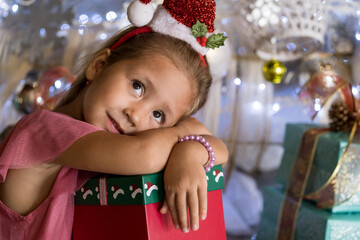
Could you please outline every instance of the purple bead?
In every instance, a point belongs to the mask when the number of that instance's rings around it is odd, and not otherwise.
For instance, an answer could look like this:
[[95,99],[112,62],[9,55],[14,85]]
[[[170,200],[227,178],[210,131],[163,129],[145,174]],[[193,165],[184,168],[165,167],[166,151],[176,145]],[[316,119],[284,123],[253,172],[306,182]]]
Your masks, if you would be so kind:
[[184,139],[186,141],[190,140],[189,139],[189,136],[185,136]]
[[185,140],[181,138],[181,139],[178,140],[178,142],[183,142]]
[[195,138],[194,134],[193,136],[192,134],[190,137],[191,140],[194,140]]
[[206,147],[208,151],[212,151],[213,150],[211,146],[207,146],[209,147]]
[[214,156],[215,153],[212,151],[210,151],[209,154],[210,156]]
[[214,162],[210,162],[209,165],[209,167],[212,167],[210,168],[214,167]]
[[204,137],[202,137],[200,141],[201,143],[205,143],[206,141]]
[[210,142],[205,141],[204,146],[206,147],[210,146],[209,143]]
[[201,137],[202,136],[196,136],[196,139],[194,140],[199,141]]
[[210,161],[215,162],[216,159],[213,155],[210,159]]
[[211,169],[208,165],[206,168],[205,166],[205,171],[208,172],[210,172]]

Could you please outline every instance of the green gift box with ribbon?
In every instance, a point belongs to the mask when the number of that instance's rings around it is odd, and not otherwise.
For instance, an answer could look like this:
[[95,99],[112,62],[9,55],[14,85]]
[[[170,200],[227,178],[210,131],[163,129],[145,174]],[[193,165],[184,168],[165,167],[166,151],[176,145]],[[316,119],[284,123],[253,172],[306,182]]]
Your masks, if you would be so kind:
[[224,176],[221,165],[216,165],[206,175],[208,182],[208,212],[206,220],[200,220],[199,231],[191,231],[186,234],[177,229],[173,226],[170,214],[162,215],[159,211],[165,196],[163,181],[163,172],[152,174],[130,176],[108,175],[101,175],[91,179],[75,194],[75,209],[73,229],[73,234],[74,240],[88,239],[148,239],[152,240],[161,239],[212,239],[213,236],[217,239],[226,239],[225,227],[222,202],[222,190],[224,187]]
[[[297,221],[294,233],[294,239],[299,240],[329,240],[360,239],[360,213],[341,213],[334,214],[327,210],[316,208],[312,202],[305,200],[302,203],[297,216]],[[264,203],[264,207],[261,220],[258,228],[256,240],[275,240],[278,232],[277,227],[279,219],[279,215],[281,212],[282,201],[284,198],[284,192],[282,187],[271,186],[263,188]]]
[[[326,131],[323,133],[319,134],[313,155],[313,161],[306,185],[304,193],[305,196],[322,188],[329,180],[335,170],[339,168],[341,164],[339,162],[344,153],[349,140],[350,132],[338,132]],[[286,124],[286,131],[284,141],[284,152],[281,164],[277,172],[276,181],[280,183],[284,186],[287,186],[291,176],[291,170],[295,161],[304,132],[310,129],[315,129],[325,127],[320,125],[312,124],[292,124]],[[352,168],[350,164],[346,165],[346,160],[344,165],[347,169],[343,170],[341,175],[337,176],[338,184],[342,191],[353,191],[347,194],[352,196],[341,203],[335,205],[328,210],[335,213],[348,212],[360,212],[360,193],[356,187],[350,186],[341,186],[343,178],[348,182],[356,182],[356,177],[358,174],[357,164],[355,160]],[[353,158],[360,156],[360,144],[353,142],[347,150],[346,159]],[[340,197],[341,193],[331,196],[335,199]],[[355,181],[350,181],[352,177]]]

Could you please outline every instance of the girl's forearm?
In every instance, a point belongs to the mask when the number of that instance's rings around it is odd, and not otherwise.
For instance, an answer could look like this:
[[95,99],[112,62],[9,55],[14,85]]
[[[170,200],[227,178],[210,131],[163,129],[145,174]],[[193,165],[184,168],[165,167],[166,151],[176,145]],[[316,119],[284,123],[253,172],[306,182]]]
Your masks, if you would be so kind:
[[[187,129],[182,126],[178,126],[170,128],[164,128],[146,131],[133,136],[121,135],[114,134],[102,131],[91,133],[79,139],[54,161],[55,163],[74,168],[92,171],[126,175],[144,174],[157,172],[162,170],[165,166],[173,148],[177,144],[178,138],[190,134],[202,134],[193,130],[189,133]],[[217,159],[215,164],[224,164],[227,160],[227,150],[224,144],[218,139],[207,134],[205,137],[213,147]],[[200,151],[204,151],[204,147],[199,144],[202,148]]]

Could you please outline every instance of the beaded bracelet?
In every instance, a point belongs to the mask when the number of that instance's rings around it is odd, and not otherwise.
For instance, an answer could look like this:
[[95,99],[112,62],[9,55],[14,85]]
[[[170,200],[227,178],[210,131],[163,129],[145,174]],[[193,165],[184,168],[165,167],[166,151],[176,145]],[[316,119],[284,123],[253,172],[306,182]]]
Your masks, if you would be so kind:
[[[216,158],[215,159],[215,154],[212,148],[209,143],[204,137],[197,135],[188,135],[181,138],[179,138],[178,142],[191,141],[196,141],[202,144],[206,149],[209,157],[207,162],[205,164],[205,172],[209,172],[214,165]],[[208,166],[207,164],[208,162]]]

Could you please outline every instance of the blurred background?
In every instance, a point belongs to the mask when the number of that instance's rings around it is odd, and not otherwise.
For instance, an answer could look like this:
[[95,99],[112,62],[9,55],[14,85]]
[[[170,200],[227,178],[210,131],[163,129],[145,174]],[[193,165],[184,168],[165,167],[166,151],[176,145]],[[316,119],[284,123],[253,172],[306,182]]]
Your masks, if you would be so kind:
[[[207,104],[196,116],[216,135],[225,141],[230,151],[230,158],[226,170],[226,184],[223,201],[226,227],[229,239],[254,239],[261,215],[263,202],[261,190],[265,185],[273,183],[273,177],[280,164],[283,152],[282,146],[286,123],[302,122],[329,123],[327,111],[331,102],[338,97],[335,93],[328,102],[318,96],[304,94],[304,85],[320,74],[323,76],[322,90],[328,90],[340,83],[351,83],[353,97],[358,98],[360,87],[360,0],[217,0],[217,10],[216,31],[225,32],[228,37],[225,46],[209,52],[207,56],[214,77],[214,81]],[[52,109],[74,80],[78,65],[83,58],[114,33],[129,25],[126,13],[130,0],[0,0],[0,124],[1,140],[9,130],[23,115],[28,114],[39,108]],[[155,5],[163,1],[151,1]]]

